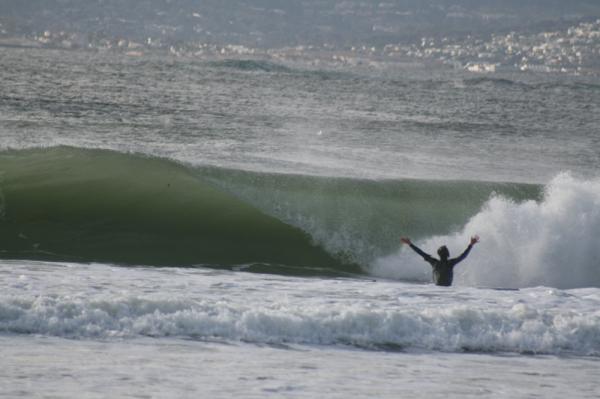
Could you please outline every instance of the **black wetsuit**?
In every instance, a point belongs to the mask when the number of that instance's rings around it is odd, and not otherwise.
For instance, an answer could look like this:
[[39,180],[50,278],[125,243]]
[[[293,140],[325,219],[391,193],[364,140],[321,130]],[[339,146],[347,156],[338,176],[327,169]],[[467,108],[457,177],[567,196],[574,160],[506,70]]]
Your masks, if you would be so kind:
[[441,286],[451,286],[453,278],[453,270],[454,266],[466,258],[472,247],[471,243],[459,257],[451,259],[445,259],[439,260],[431,256],[412,244],[409,244],[411,248],[420,255],[433,267],[433,279],[436,285]]

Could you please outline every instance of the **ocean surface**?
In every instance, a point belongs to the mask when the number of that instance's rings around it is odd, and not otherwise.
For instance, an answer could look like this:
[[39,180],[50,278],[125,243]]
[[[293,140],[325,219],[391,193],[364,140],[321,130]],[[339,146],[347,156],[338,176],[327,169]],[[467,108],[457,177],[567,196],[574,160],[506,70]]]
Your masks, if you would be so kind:
[[[108,53],[1,47],[0,51],[0,398],[232,398],[395,398],[405,396],[416,398],[598,398],[600,394],[600,140],[600,84],[593,77],[528,72],[477,74],[430,65],[372,62],[353,67],[331,64],[235,59],[198,60],[159,55],[130,56]],[[454,256],[461,253],[475,233],[482,239],[456,270],[453,288],[432,286],[430,266],[398,241],[405,235],[429,253],[446,243]]]

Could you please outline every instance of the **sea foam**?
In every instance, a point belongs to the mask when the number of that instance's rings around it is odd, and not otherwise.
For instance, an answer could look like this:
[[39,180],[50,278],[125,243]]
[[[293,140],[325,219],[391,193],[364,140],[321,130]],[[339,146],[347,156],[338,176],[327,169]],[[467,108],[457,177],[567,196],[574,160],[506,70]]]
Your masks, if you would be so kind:
[[[337,303],[306,307],[295,304],[262,305],[256,302],[243,304],[220,300],[195,300],[160,297],[128,296],[89,299],[69,296],[41,296],[26,298],[5,297],[0,297],[0,331],[15,334],[38,334],[71,338],[128,339],[138,336],[191,338],[205,340],[239,341],[263,344],[349,345],[369,349],[386,348],[432,350],[455,352],[472,351],[593,355],[600,355],[600,312],[587,310],[580,312],[571,311],[560,305],[555,309],[547,305],[536,306],[537,300],[482,306],[471,304],[450,303],[444,307],[434,304],[399,304],[397,308],[372,308],[368,306]],[[533,291],[530,296],[552,296],[552,294]],[[597,302],[597,298],[582,298],[584,302]],[[571,299],[557,298],[560,303]]]
[[[447,244],[452,255],[456,256],[465,249],[471,235],[479,234],[482,240],[473,250],[467,259],[455,268],[455,283],[461,285],[496,287],[514,287],[547,286],[561,288],[600,287],[600,246],[597,241],[600,234],[600,179],[592,180],[577,179],[564,172],[555,177],[546,187],[542,201],[516,202],[501,196],[493,196],[475,216],[456,234],[432,237],[416,244],[425,251],[433,254],[440,245]],[[374,261],[372,272],[376,275],[397,278],[424,280],[429,278],[429,265],[405,246],[398,253]]]

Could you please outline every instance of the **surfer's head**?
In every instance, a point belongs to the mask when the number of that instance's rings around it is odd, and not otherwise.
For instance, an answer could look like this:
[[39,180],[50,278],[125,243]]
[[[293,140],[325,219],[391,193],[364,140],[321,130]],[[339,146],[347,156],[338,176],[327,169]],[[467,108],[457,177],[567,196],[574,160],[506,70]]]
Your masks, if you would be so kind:
[[448,258],[450,254],[448,249],[445,245],[438,248],[437,253],[441,259],[448,259]]

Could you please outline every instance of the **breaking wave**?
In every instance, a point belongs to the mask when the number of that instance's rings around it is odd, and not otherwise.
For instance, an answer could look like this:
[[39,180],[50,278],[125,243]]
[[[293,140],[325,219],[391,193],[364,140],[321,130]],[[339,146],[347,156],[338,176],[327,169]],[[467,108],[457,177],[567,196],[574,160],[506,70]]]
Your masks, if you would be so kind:
[[224,267],[251,265],[248,269],[279,273],[358,273],[367,271],[371,262],[397,248],[399,235],[409,233],[418,238],[451,233],[459,228],[479,210],[492,193],[498,192],[515,199],[532,198],[539,194],[539,187],[529,185],[451,181],[447,182],[418,180],[382,181],[259,173],[183,165],[167,160],[102,150],[89,150],[67,147],[0,152],[0,215],[0,257],[11,258],[174,266],[205,265]]
[[[493,196],[478,213],[471,218],[459,232],[447,235],[439,235],[421,240],[418,245],[432,254],[439,245],[448,244],[451,252],[457,254],[465,248],[471,234],[479,234],[483,240],[470,254],[468,260],[457,266],[455,281],[459,284],[475,286],[508,287],[548,286],[561,288],[600,287],[600,247],[597,240],[600,235],[600,180],[584,180],[575,178],[568,174],[560,174],[546,186],[542,200],[515,201],[499,195]],[[409,250],[405,248],[395,254],[379,259],[372,268],[375,274],[399,278],[425,279],[423,261]]]

